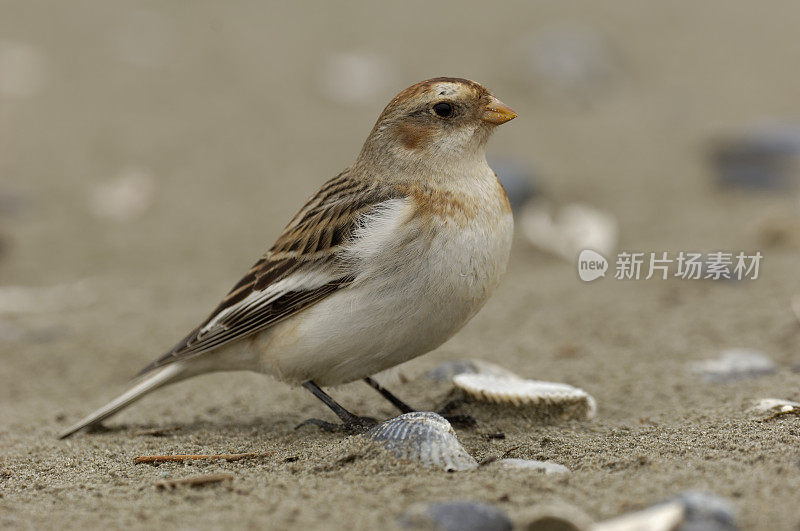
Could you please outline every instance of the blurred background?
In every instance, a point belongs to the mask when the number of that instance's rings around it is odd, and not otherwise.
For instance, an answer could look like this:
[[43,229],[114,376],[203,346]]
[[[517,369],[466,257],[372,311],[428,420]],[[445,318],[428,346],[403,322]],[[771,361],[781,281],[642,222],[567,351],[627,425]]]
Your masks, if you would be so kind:
[[[792,295],[800,291],[797,262],[800,231],[797,160],[800,149],[800,76],[799,3],[791,1],[565,2],[284,2],[28,1],[0,0],[0,416],[31,438],[47,437],[123,388],[128,378],[190,330],[268,247],[307,196],[353,161],[381,109],[398,91],[415,82],[440,75],[471,78],[483,84],[520,115],[497,131],[489,145],[489,158],[520,203],[533,191],[528,210],[555,212],[569,204],[584,204],[611,222],[611,250],[763,252],[761,278],[747,282],[578,280],[574,263],[526,232],[520,217],[508,276],[484,313],[430,358],[480,357],[518,368],[522,374],[578,384],[596,395],[606,422],[624,424],[645,416],[681,423],[718,398],[723,418],[739,416],[744,401],[770,394],[797,399],[797,322],[791,311]],[[162,414],[178,420],[230,418],[241,417],[242,402],[271,423],[270,410],[288,423],[298,414],[280,398],[301,397],[253,375],[237,375],[237,387],[214,375],[166,392],[124,419],[147,423]],[[763,349],[785,371],[735,388],[697,385],[685,371],[686,364],[732,346]],[[759,521],[761,497],[746,507],[746,523]],[[354,390],[363,407],[377,407],[373,396]],[[597,504],[596,514],[613,514],[612,506]],[[299,400],[310,413],[317,406],[303,395]],[[206,391],[211,384],[230,387],[216,394]]]

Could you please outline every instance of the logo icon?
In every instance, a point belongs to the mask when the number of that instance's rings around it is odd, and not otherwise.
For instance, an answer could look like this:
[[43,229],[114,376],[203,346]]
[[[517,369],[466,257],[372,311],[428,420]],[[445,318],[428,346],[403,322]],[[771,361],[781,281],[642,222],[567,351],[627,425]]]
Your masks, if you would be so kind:
[[580,252],[578,259],[578,274],[581,280],[586,282],[590,282],[604,276],[608,268],[608,262],[605,257],[593,250],[589,249],[585,249]]

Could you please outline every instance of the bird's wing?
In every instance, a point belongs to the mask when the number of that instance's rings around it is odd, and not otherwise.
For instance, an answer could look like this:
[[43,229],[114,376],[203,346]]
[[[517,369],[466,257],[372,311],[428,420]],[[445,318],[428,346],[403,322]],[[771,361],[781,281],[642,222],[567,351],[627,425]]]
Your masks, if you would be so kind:
[[396,189],[377,183],[351,179],[346,171],[326,183],[304,206],[291,221],[273,246],[232,289],[207,319],[168,352],[141,371],[140,375],[167,364],[198,355],[252,334],[287,318],[312,305],[352,282],[357,265],[347,261],[337,260],[337,256],[359,225],[363,216],[382,203],[402,197]]

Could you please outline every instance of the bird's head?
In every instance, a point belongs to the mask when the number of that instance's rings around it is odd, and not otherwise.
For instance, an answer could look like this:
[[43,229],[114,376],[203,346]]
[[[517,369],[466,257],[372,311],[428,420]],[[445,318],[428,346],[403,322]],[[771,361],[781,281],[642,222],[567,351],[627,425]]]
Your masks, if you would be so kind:
[[496,98],[482,85],[466,79],[441,77],[420,82],[409,87],[395,96],[382,112],[364,146],[360,159],[371,164],[390,163],[394,166],[442,165],[460,161],[470,161],[485,158],[485,147],[493,128],[518,116],[515,112]]

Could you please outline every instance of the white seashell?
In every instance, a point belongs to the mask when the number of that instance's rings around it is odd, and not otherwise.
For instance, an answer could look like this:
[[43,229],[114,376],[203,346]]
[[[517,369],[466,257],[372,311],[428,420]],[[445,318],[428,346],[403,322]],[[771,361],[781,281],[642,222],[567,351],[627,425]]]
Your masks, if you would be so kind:
[[546,475],[552,475],[569,474],[570,470],[566,466],[556,463],[544,461],[532,460],[513,458],[499,459],[487,464],[486,467],[499,468],[509,470],[513,469],[518,470],[523,469],[543,473]]
[[399,459],[419,462],[427,466],[439,467],[447,471],[459,471],[476,469],[478,465],[477,461],[469,455],[457,440],[456,435],[449,422],[441,416],[432,412],[411,412],[387,420],[366,433],[367,438],[378,443]]
[[752,349],[728,349],[721,352],[720,358],[691,363],[692,371],[702,376],[707,380],[717,382],[734,380],[759,376],[775,372],[777,368],[775,364],[767,355],[760,351]]
[[714,531],[736,531],[734,510],[731,504],[726,500],[706,493],[693,491],[686,491],[671,500],[640,511],[595,524],[590,531],[673,531],[677,529],[692,529]]
[[683,522],[685,510],[683,505],[676,501],[651,507],[638,512],[622,516],[599,523],[592,527],[592,531],[673,531]]
[[490,362],[479,359],[468,359],[466,360],[454,360],[446,361],[438,365],[425,375],[430,379],[440,382],[451,382],[456,375],[463,374],[483,374],[511,378],[519,378],[517,375],[505,368]]
[[800,403],[782,399],[770,398],[765,398],[757,402],[750,410],[759,413],[784,412],[788,412],[798,410],[800,407]]
[[574,418],[594,418],[597,408],[595,399],[582,390],[566,384],[522,379],[517,377],[512,378],[478,374],[460,374],[453,378],[455,386],[471,397],[480,401],[518,406],[533,406],[546,412],[551,409],[557,411],[566,408],[570,409],[575,408]]
[[520,225],[524,234],[530,243],[540,249],[557,255],[571,262],[575,261],[582,250],[591,249],[607,257],[616,251],[619,230],[617,221],[612,215],[589,206],[577,203],[566,205],[554,215],[542,203],[529,203],[523,207],[520,217]]

